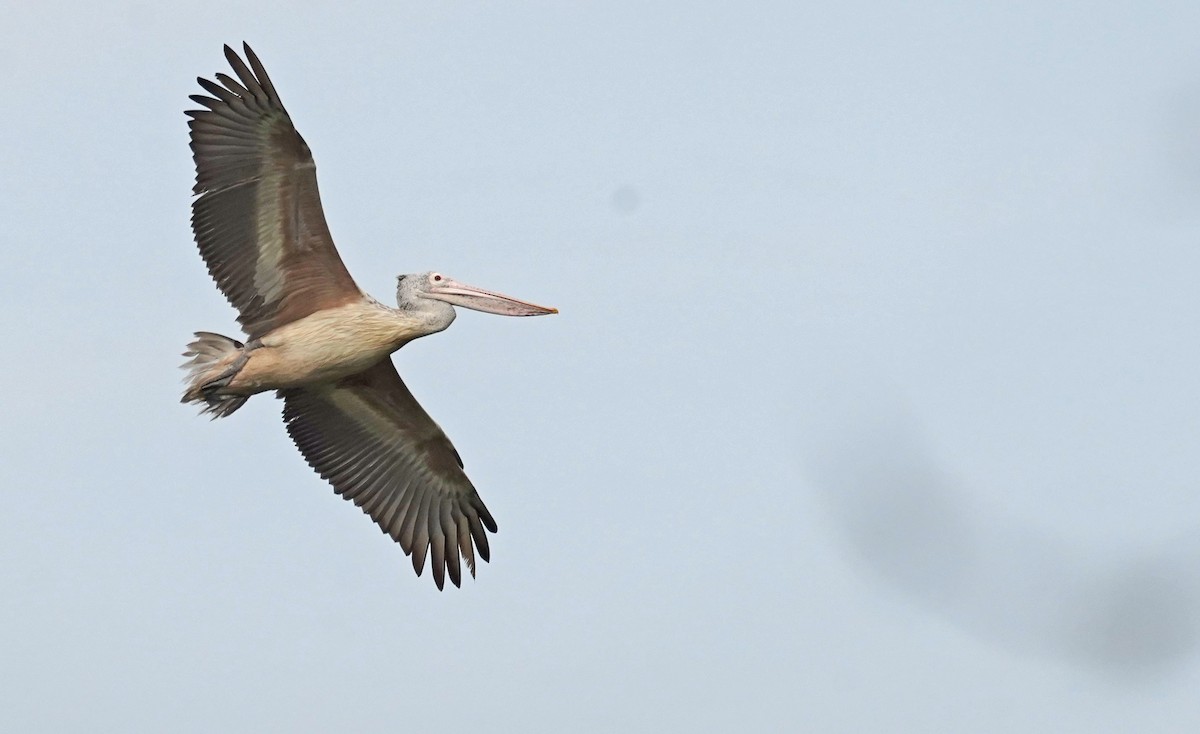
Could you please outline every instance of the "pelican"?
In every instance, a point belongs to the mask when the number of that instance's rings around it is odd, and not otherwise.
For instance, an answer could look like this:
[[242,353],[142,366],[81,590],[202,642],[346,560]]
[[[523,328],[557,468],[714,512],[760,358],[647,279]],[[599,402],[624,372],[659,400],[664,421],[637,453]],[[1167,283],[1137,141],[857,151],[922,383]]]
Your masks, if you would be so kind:
[[353,501],[410,556],[418,577],[429,555],[436,587],[443,589],[447,573],[455,587],[461,584],[460,556],[474,578],[476,557],[489,561],[488,532],[495,533],[498,526],[465,473],[455,447],[407,389],[389,355],[412,340],[445,330],[456,318],[455,306],[506,316],[544,316],[558,311],[462,283],[434,271],[398,276],[395,308],[382,304],[358,288],[342,262],[324,218],[311,151],[295,128],[259,58],[244,44],[245,61],[227,45],[224,54],[237,78],[217,72],[215,82],[198,77],[199,85],[212,96],[190,95],[203,109],[187,111],[196,177],[191,216],[195,242],[217,286],[238,312],[245,342],[210,332],[197,332],[184,353],[187,385],[182,402],[198,404],[214,418],[230,416],[254,394],[272,390],[282,399],[286,429],[309,465],[345,499]]

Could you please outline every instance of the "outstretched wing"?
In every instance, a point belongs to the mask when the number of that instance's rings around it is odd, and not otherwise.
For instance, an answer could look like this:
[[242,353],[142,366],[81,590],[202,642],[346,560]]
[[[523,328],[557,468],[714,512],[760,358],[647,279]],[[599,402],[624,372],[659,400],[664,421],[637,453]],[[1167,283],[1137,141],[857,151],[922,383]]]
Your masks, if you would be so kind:
[[460,555],[474,577],[476,548],[481,559],[489,561],[487,531],[496,532],[497,525],[464,472],[459,455],[439,426],[428,416],[405,386],[389,357],[372,367],[331,386],[283,390],[279,394],[285,401],[283,416],[289,433],[309,464],[345,499],[352,500],[411,556],[416,574],[422,574],[427,553],[432,556],[432,572],[438,588],[442,590],[447,570],[454,586],[461,584]]
[[315,312],[363,297],[336,251],[321,208],[313,159],[308,146],[295,129],[261,62],[247,44],[244,48],[249,66],[227,45],[224,53],[238,80],[216,73],[219,84],[199,77],[198,83],[213,96],[194,95],[189,97],[207,109],[188,111],[191,143],[196,170],[192,222],[196,242],[215,282],[239,313],[239,322],[252,338]]

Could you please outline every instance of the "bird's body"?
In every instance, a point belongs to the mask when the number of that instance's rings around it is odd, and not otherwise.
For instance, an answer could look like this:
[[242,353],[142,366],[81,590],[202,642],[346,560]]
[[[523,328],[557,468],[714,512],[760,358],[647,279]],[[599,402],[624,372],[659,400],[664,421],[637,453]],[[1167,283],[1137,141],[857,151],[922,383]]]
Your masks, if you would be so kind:
[[455,586],[461,584],[460,555],[474,575],[476,550],[485,561],[490,557],[486,531],[495,532],[497,526],[462,469],[458,453],[409,392],[388,356],[414,339],[444,330],[455,320],[454,305],[502,315],[527,316],[556,313],[550,309],[466,285],[433,272],[398,277],[396,309],[363,294],[344,267],[327,228],[317,192],[315,168],[308,146],[295,130],[260,61],[246,45],[246,62],[226,46],[226,56],[238,79],[217,73],[220,84],[198,79],[212,97],[192,96],[207,109],[188,111],[197,174],[192,222],[197,244],[217,285],[237,309],[248,338],[245,343],[210,332],[198,332],[186,352],[189,385],[182,400],[200,404],[216,418],[231,415],[256,393],[273,390],[283,399],[286,428],[307,460],[344,498],[353,500],[410,555],[419,575],[428,553],[439,589],[447,572]]
[[315,312],[296,321],[281,325],[234,353],[202,375],[188,397],[195,400],[202,397],[203,385],[219,377],[236,363],[241,362],[226,384],[221,386],[221,393],[247,397],[260,392],[331,382],[360,372],[386,357],[411,340],[434,332],[429,321],[404,310],[388,307],[368,297],[358,301]]

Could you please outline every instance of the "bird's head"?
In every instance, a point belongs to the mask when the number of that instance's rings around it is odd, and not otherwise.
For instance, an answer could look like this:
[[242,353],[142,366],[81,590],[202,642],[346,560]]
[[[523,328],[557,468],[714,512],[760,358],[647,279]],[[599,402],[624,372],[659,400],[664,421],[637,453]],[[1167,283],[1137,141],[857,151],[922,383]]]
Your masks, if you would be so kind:
[[543,307],[507,296],[458,282],[438,272],[427,272],[397,276],[397,303],[401,309],[421,311],[445,320],[445,328],[454,317],[453,306],[459,306],[483,312],[507,316],[534,316],[558,313],[556,308]]

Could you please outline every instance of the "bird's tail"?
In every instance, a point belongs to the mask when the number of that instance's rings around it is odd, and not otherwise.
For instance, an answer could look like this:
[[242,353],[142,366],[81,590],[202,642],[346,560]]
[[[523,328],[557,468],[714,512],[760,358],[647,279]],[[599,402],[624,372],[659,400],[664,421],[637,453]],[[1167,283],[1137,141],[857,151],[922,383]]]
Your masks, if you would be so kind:
[[192,358],[180,366],[188,371],[185,381],[188,385],[181,402],[188,403],[203,403],[202,414],[211,414],[213,419],[230,415],[245,403],[249,396],[221,393],[221,388],[227,385],[246,362],[242,343],[228,337],[209,332],[195,332],[196,340],[190,343],[183,356]]

